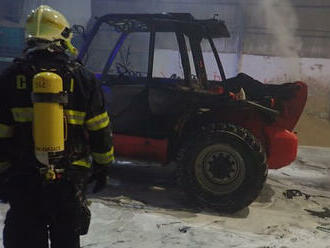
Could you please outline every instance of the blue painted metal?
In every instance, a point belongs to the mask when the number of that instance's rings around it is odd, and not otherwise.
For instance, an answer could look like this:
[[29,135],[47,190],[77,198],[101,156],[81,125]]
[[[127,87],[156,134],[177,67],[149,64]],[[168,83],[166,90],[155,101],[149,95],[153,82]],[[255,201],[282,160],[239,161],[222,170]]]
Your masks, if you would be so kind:
[[114,48],[110,54],[106,64],[103,70],[102,75],[102,80],[110,68],[112,64],[115,59],[115,58],[128,35],[127,33],[122,33],[118,40],[117,40],[116,44]]
[[95,73],[95,77],[99,80],[101,80],[102,76],[102,74],[100,73]]

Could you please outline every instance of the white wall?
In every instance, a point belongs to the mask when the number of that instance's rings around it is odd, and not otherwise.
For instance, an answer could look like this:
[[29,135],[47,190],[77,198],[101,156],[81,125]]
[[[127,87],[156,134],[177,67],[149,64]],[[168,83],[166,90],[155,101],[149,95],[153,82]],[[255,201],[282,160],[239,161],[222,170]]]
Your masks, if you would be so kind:
[[295,62],[299,72],[298,75],[292,75],[291,70],[291,64],[292,60],[287,58],[277,57],[260,56],[248,55],[244,55],[243,58],[242,69],[240,70],[249,74],[259,80],[266,83],[282,82],[289,81],[299,80],[308,81],[316,81],[321,84],[325,85],[330,84],[330,59],[310,58],[296,58],[294,62]]
[[[293,81],[301,80],[307,83],[328,88],[328,84],[330,87],[330,59],[308,58],[297,58],[293,60],[288,58],[250,55],[243,55],[240,68],[238,70],[247,74],[264,83],[283,83]],[[176,51],[163,49],[158,49],[155,53],[155,62],[154,75],[159,76],[176,74],[180,76],[183,74],[180,65],[180,59]],[[227,78],[235,76],[237,71],[237,54],[220,54]],[[221,79],[212,53],[204,53],[204,59],[206,66],[209,79],[216,80]],[[294,67],[298,67],[299,75],[292,74],[292,63],[294,63]]]

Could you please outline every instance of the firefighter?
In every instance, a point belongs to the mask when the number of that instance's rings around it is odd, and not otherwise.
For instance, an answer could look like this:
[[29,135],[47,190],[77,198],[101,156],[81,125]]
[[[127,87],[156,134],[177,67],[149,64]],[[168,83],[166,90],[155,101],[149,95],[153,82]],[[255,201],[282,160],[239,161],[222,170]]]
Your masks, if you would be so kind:
[[10,208],[6,216],[3,236],[4,248],[19,248],[23,247],[46,248],[50,242],[52,248],[79,248],[80,235],[87,234],[90,216],[85,195],[86,185],[92,170],[96,181],[94,192],[101,191],[105,187],[107,167],[114,159],[109,116],[106,111],[103,96],[100,85],[92,74],[73,58],[77,52],[71,43],[72,34],[68,22],[62,14],[48,6],[43,5],[31,12],[26,21],[26,47],[21,58],[16,59],[10,67],[1,74],[0,79],[0,197],[2,201],[9,201]]

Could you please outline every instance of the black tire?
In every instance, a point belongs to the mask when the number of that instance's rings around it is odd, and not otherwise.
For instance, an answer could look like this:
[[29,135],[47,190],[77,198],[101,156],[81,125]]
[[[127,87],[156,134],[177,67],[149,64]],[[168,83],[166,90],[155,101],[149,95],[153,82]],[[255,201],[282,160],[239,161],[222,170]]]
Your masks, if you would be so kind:
[[248,130],[231,124],[218,123],[214,123],[198,129],[188,135],[178,155],[178,177],[179,183],[190,197],[204,206],[209,207],[221,212],[228,213],[233,213],[246,207],[256,199],[262,189],[267,176],[266,155],[260,143]]

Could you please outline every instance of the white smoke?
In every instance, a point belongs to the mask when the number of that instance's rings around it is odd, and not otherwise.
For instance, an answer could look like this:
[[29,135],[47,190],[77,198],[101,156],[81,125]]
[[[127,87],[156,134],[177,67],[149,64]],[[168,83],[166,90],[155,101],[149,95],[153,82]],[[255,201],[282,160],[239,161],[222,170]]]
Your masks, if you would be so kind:
[[260,3],[264,11],[266,24],[267,29],[271,32],[275,41],[275,45],[274,50],[275,54],[281,56],[286,57],[287,64],[284,66],[288,69],[286,72],[290,80],[299,80],[301,76],[300,70],[300,66],[298,60],[299,56],[299,52],[302,46],[302,42],[299,38],[295,36],[295,32],[298,27],[298,21],[295,10],[290,1],[291,0],[261,0]]

